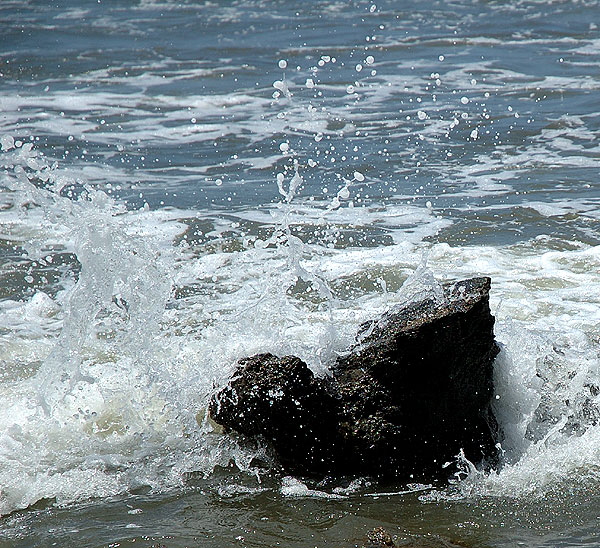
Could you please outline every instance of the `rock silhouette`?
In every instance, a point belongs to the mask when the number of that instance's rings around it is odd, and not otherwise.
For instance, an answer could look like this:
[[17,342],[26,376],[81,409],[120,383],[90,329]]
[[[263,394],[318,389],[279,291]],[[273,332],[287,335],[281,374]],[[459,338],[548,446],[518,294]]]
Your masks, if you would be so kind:
[[369,475],[400,480],[417,480],[448,476],[452,469],[445,466],[462,451],[469,460],[478,463],[493,462],[496,456],[495,441],[496,424],[491,409],[493,362],[499,350],[493,335],[494,319],[489,310],[490,278],[474,278],[443,286],[443,294],[398,307],[360,327],[354,346],[336,361],[328,377],[316,378],[305,363],[293,356],[277,357],[271,354],[261,354],[242,360],[229,385],[215,395],[209,404],[209,413],[217,423],[248,436],[261,437],[273,446],[284,469],[292,473],[315,476],[330,475]]

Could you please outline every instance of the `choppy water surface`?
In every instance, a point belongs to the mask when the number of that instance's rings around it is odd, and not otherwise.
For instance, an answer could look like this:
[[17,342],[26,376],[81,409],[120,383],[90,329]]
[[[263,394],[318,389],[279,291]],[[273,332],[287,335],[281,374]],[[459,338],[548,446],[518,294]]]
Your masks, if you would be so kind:
[[[600,370],[599,112],[600,8],[598,1],[420,2],[206,2],[142,1],[52,2],[9,0],[0,4],[0,510],[0,543],[4,546],[353,546],[371,526],[384,525],[400,539],[440,537],[469,546],[600,546],[597,536],[600,495]],[[268,456],[215,431],[203,414],[210,394],[226,382],[238,358],[260,351],[297,354],[321,375],[337,352],[348,346],[359,323],[403,299],[402,283],[423,264],[441,281],[484,274],[493,277],[491,302],[502,352],[496,362],[496,411],[503,430],[504,466],[486,477],[470,467],[451,485],[376,485],[364,477],[316,484],[271,473]]]

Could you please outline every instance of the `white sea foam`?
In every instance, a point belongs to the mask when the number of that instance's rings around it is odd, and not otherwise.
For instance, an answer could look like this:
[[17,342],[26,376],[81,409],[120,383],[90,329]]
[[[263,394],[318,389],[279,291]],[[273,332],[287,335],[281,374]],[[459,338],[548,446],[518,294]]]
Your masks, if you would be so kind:
[[[203,415],[210,393],[227,382],[239,357],[261,351],[297,354],[319,374],[352,342],[358,324],[411,297],[439,292],[437,282],[479,275],[492,276],[491,302],[502,352],[496,363],[495,409],[501,424],[505,467],[487,476],[469,468],[458,495],[541,495],[566,481],[595,479],[599,469],[598,367],[600,260],[594,227],[600,211],[595,196],[559,191],[566,172],[598,169],[597,115],[573,115],[576,101],[562,104],[562,96],[598,91],[598,83],[587,69],[598,48],[597,39],[539,38],[516,31],[510,37],[462,36],[442,17],[431,37],[383,31],[364,47],[306,40],[298,47],[278,43],[277,59],[286,58],[285,71],[263,75],[233,90],[224,85],[206,93],[201,85],[254,72],[253,59],[187,60],[162,54],[149,61],[116,61],[107,69],[101,62],[73,75],[47,72],[29,86],[25,77],[0,97],[0,127],[29,142],[13,151],[11,141],[2,139],[8,171],[0,173],[0,233],[6,258],[0,270],[9,297],[0,302],[0,514],[23,508],[45,498],[61,503],[114,495],[144,486],[161,490],[180,484],[188,471],[210,474],[217,465],[249,469],[254,454],[214,431]],[[273,173],[284,173],[281,189],[289,202],[219,212],[194,204],[194,209],[130,210],[110,197],[114,189],[195,189],[221,181],[220,191],[254,178],[276,190]],[[492,215],[516,216],[512,228],[527,230],[519,216],[526,209],[543,219],[546,233],[502,246],[437,243],[474,210],[487,231],[499,230]],[[468,55],[467,50],[523,49],[524,45],[564,59],[572,71],[538,75],[491,56]],[[179,3],[145,0],[133,7],[139,21],[107,11],[90,22],[95,29],[145,37],[146,10],[177,11]],[[209,24],[279,17],[269,9],[247,11],[239,4],[214,10],[207,4],[202,18]],[[36,135],[48,140],[47,155],[64,152],[66,168],[57,168],[29,147]],[[288,477],[280,489],[285,496],[331,496]],[[36,27],[51,30],[82,17],[86,12],[77,6]],[[490,4],[490,9],[537,17],[538,3]],[[552,236],[575,218],[585,241]],[[347,3],[329,3],[321,12],[345,16]],[[408,27],[420,28],[423,12],[407,10]],[[561,97],[550,119],[538,106]],[[377,7],[378,21],[398,15]],[[408,59],[417,45],[428,55]],[[300,178],[290,187],[296,165]],[[557,174],[542,182],[537,175]]]
[[290,497],[308,497],[330,499],[342,499],[346,498],[344,495],[336,493],[329,493],[322,491],[309,488],[306,484],[295,478],[287,476],[282,479],[281,493],[285,496]]
[[[6,384],[2,388],[0,458],[1,512],[8,512],[47,497],[62,502],[119,493],[145,484],[161,489],[181,482],[183,472],[211,470],[232,460],[247,468],[252,457],[200,419],[212,390],[226,382],[238,357],[261,351],[297,354],[320,374],[337,354],[350,344],[358,324],[406,298],[400,287],[424,260],[439,281],[486,274],[493,278],[491,304],[498,320],[497,335],[504,349],[496,367],[496,407],[503,431],[507,465],[498,474],[469,480],[482,492],[505,494],[519,482],[540,489],[584,466],[592,472],[599,464],[595,450],[581,451],[582,444],[594,440],[598,430],[585,414],[597,404],[589,387],[598,382],[594,340],[599,322],[600,257],[597,248],[582,244],[556,250],[542,238],[525,245],[507,247],[461,246],[427,243],[425,239],[451,224],[436,218],[431,208],[415,206],[341,207],[329,211],[324,203],[295,201],[270,210],[237,212],[221,218],[177,210],[128,211],[101,192],[89,188],[79,201],[59,194],[71,180],[27,147],[9,151],[17,176],[5,174],[2,182],[12,190],[2,220],[2,233],[27,249],[29,259],[51,257],[57,247],[75,254],[81,271],[52,295],[39,290],[22,302],[4,301],[0,310]],[[327,238],[304,243],[292,234],[298,228],[330,231],[335,242],[346,231],[383,230],[390,238],[384,246],[326,246]],[[254,222],[267,232],[239,237],[242,244],[233,251],[218,245],[233,225]],[[173,247],[193,219],[208,225],[200,240]],[[532,202],[531,206],[545,215],[563,215],[565,207]],[[289,484],[289,494],[307,494],[300,484]],[[539,477],[540,462],[550,465],[551,473]],[[36,185],[42,172],[51,186]],[[182,295],[176,298],[171,288],[180,288]],[[557,385],[563,398],[555,399]]]

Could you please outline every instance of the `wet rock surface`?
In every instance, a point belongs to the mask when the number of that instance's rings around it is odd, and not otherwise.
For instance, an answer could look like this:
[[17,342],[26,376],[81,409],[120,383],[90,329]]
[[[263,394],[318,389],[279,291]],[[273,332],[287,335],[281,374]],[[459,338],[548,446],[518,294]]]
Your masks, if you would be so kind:
[[454,544],[447,540],[440,537],[429,535],[421,535],[400,541],[395,542],[390,534],[382,527],[378,527],[368,532],[365,541],[360,548],[464,548],[462,545]]
[[459,545],[437,536],[429,535],[425,535],[413,536],[409,539],[399,540],[395,542],[387,530],[382,527],[377,527],[369,532],[366,536],[365,542],[361,546],[361,548],[465,548],[463,545]]
[[333,365],[331,377],[316,379],[305,363],[293,356],[279,357],[263,354],[241,360],[230,384],[212,399],[208,411],[217,423],[248,436],[257,436],[268,441],[276,451],[283,467],[293,473],[312,475],[335,474],[339,475],[356,474],[403,480],[429,479],[448,475],[452,471],[444,466],[462,450],[468,459],[477,463],[495,460],[495,422],[491,412],[493,361],[499,350],[493,335],[494,319],[489,310],[490,278],[475,278],[444,286],[442,297],[427,299],[390,310],[382,316],[361,326],[354,346]]
[[343,419],[340,425],[343,436],[354,441],[356,448],[357,470],[364,466],[375,475],[400,477],[408,475],[417,478],[440,472],[445,462],[452,461],[462,448],[468,459],[477,462],[493,456],[495,443],[494,433],[495,423],[490,411],[490,403],[493,391],[493,361],[499,350],[493,335],[494,319],[489,310],[490,279],[477,278],[459,282],[445,288],[446,298],[443,302],[428,300],[389,312],[381,318],[363,326],[359,338],[360,342],[351,353],[336,362],[334,373],[343,407]]
[[378,527],[370,531],[366,536],[366,541],[362,548],[396,548],[396,545],[393,540],[391,535],[382,527]]
[[271,354],[259,354],[241,360],[237,371],[227,387],[220,392],[211,402],[209,411],[213,419],[220,424],[248,436],[259,436],[269,441],[276,450],[280,462],[286,470],[291,472],[317,474],[334,472],[337,460],[337,444],[330,437],[336,435],[339,421],[339,401],[326,380],[316,378],[304,362],[295,356],[278,357]]

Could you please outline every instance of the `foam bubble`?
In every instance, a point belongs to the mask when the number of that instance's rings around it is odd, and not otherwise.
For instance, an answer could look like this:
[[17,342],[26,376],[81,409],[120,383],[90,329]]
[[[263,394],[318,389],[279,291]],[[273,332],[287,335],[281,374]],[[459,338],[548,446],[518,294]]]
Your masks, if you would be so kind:
[[346,498],[344,495],[336,493],[327,493],[323,491],[311,489],[304,483],[297,479],[289,476],[287,476],[282,479],[282,484],[280,490],[283,495],[289,497],[309,497],[329,499],[342,499]]
[[0,144],[2,148],[3,151],[7,151],[10,150],[15,147],[15,143],[13,137],[9,135],[3,135],[0,139]]

